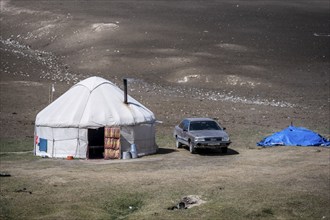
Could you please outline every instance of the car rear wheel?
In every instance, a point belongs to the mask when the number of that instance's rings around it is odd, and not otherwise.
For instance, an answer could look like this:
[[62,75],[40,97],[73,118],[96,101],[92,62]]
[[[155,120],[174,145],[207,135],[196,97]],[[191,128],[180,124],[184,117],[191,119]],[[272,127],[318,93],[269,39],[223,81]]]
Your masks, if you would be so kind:
[[191,142],[189,142],[189,150],[191,154],[194,154],[196,151],[195,147],[194,149],[194,144]]
[[177,148],[181,148],[182,146],[183,145],[179,142],[177,136],[176,138],[176,146]]

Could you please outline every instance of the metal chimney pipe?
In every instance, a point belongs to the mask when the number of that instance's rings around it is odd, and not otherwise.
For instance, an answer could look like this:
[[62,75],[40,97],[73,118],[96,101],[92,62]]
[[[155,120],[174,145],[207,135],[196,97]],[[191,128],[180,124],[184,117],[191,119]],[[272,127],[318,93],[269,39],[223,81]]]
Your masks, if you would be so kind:
[[124,89],[124,103],[127,104],[128,104],[127,97],[127,79],[125,78],[123,79]]

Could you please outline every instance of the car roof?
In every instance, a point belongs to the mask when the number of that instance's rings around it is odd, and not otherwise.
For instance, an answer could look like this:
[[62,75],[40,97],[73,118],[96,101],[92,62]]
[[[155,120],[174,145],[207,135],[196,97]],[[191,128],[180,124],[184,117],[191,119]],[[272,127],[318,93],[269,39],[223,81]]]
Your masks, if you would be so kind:
[[208,118],[185,118],[185,120],[194,121],[216,121],[214,119]]

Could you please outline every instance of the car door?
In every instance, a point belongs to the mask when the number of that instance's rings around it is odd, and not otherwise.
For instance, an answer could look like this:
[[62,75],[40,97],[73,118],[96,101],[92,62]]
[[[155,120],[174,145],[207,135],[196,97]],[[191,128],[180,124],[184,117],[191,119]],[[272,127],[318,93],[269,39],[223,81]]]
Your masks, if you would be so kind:
[[181,142],[182,136],[183,122],[185,121],[181,121],[179,125],[175,126],[175,134],[174,134]]
[[188,140],[189,138],[188,134],[189,124],[190,124],[189,120],[185,120],[183,123],[182,133],[181,138],[186,144],[188,144]]
[[184,130],[186,129],[187,125],[187,121],[186,119],[184,120],[177,126],[176,127],[176,135],[180,142],[184,143],[186,142],[185,139],[185,135],[186,137]]

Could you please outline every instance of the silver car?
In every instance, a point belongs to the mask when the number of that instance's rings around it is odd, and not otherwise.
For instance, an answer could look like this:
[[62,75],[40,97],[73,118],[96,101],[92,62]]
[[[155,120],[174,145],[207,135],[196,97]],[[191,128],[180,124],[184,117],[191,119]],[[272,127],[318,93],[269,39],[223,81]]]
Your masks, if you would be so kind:
[[229,137],[227,133],[225,132],[225,128],[222,128],[215,120],[208,118],[185,118],[179,125],[175,126],[174,132],[174,136],[176,140],[176,147],[179,148],[183,145],[189,146],[189,150],[191,153],[195,153],[197,148],[203,148],[220,149],[222,153],[227,153],[227,149],[231,142]]

